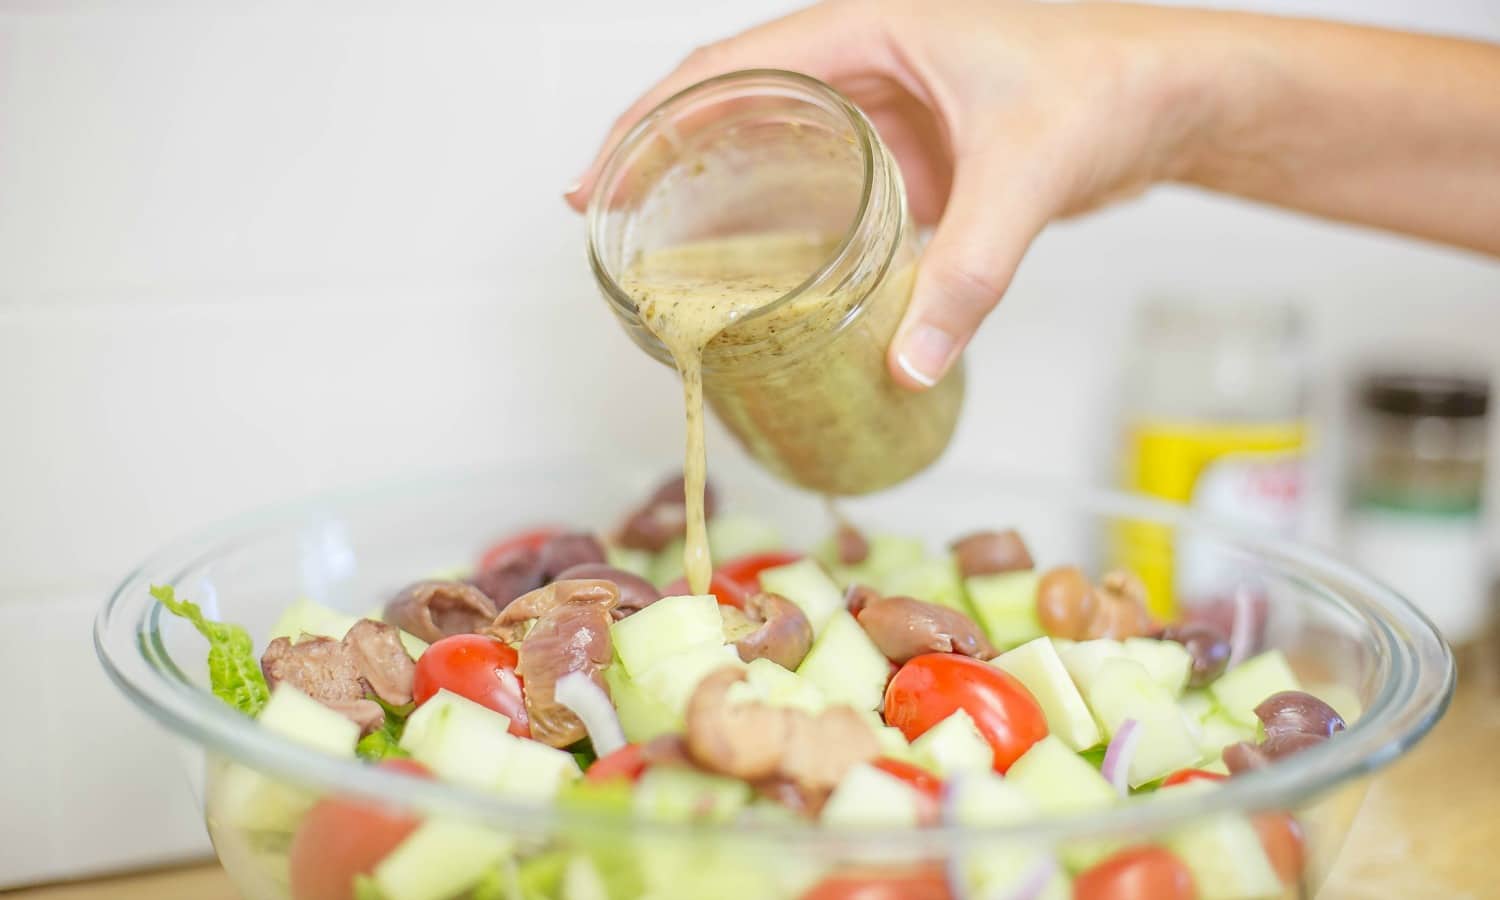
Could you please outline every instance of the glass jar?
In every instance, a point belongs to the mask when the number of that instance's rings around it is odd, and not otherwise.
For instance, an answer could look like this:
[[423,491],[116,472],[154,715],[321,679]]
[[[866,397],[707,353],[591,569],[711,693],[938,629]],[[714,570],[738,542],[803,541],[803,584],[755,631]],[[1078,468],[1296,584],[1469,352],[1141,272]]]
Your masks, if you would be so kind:
[[1379,370],[1366,375],[1360,384],[1351,447],[1349,504],[1346,535],[1351,555],[1402,592],[1432,618],[1447,639],[1456,645],[1478,640],[1490,615],[1489,570],[1482,509],[1487,451],[1489,384],[1482,376]]
[[[589,205],[589,260],[601,291],[631,338],[656,359],[671,364],[673,357],[645,325],[628,285],[630,269],[652,254],[677,253],[706,245],[731,246],[740,274],[774,270],[782,276],[787,291],[735,320],[705,346],[702,359],[704,396],[749,454],[774,473],[798,486],[831,495],[863,494],[893,485],[928,466],[944,451],[954,430],[965,388],[961,365],[936,387],[920,393],[904,390],[887,374],[886,352],[909,301],[918,251],[899,169],[866,117],[833,89],[815,79],[784,71],[756,70],[723,75],[689,88],[661,104],[628,133],[606,163]],[[790,235],[825,249],[793,258],[782,252]],[[701,282],[703,303],[716,301],[714,279]]]
[[[1295,304],[1270,298],[1156,296],[1147,300],[1138,311],[1123,389],[1124,429],[1119,479],[1125,489],[1192,506],[1205,514],[1284,536],[1295,534],[1301,523],[1305,494],[1305,455],[1307,439],[1307,365],[1301,313]],[[1226,602],[1237,593],[1258,590],[1244,578],[1240,563],[1193,539],[1177,540],[1167,530],[1133,522],[1113,534],[1112,564],[1135,570],[1147,583],[1153,615],[1170,621],[1181,606]]]

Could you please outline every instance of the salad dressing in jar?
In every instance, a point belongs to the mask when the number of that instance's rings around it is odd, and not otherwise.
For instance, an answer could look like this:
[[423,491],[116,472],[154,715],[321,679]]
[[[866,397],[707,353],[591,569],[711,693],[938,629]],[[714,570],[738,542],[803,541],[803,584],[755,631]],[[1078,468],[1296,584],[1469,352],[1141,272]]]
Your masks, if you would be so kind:
[[589,257],[602,292],[631,337],[651,355],[676,367],[683,377],[687,427],[685,475],[688,517],[685,565],[693,591],[706,591],[710,572],[703,518],[704,461],[702,403],[706,400],[752,457],[789,482],[830,496],[868,493],[896,484],[931,464],[947,447],[965,390],[961,366],[928,392],[908,392],[890,379],[885,354],[910,298],[917,252],[898,168],[864,116],[832,89],[809,77],[761,69],[713,78],[668,100],[630,131],[606,164],[589,207]]

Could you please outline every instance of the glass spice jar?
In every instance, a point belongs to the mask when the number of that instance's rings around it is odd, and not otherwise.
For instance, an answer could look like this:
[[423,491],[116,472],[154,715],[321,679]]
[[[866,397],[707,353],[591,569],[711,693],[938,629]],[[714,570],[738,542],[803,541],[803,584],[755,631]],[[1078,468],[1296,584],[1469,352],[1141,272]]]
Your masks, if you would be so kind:
[[601,292],[631,338],[650,355],[670,365],[673,357],[642,320],[640,300],[650,289],[692,290],[709,304],[741,289],[762,291],[767,301],[732,321],[702,349],[703,392],[709,405],[752,457],[784,480],[829,495],[858,495],[896,484],[931,464],[947,448],[965,392],[962,365],[928,392],[908,392],[888,375],[885,355],[910,298],[918,249],[898,166],[865,116],[832,88],[812,78],[784,71],[756,70],[725,75],[693,86],[664,102],[626,135],[604,167],[588,211],[588,257]]

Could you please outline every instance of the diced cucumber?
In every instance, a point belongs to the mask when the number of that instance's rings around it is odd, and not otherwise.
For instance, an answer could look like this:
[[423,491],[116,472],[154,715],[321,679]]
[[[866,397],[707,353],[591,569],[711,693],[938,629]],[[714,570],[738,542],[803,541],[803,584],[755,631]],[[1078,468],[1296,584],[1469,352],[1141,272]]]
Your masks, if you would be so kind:
[[437,777],[486,791],[497,791],[505,772],[514,740],[508,733],[509,720],[504,716],[450,692],[440,691],[412,714],[399,744],[416,760],[429,768]]
[[385,900],[448,900],[476,883],[509,852],[512,840],[492,831],[461,823],[431,819],[424,822],[382,860],[374,869],[373,880]]
[[639,680],[640,674],[667,656],[703,645],[720,645],[724,644],[723,625],[716,598],[712,595],[687,595],[663,598],[613,625],[610,630],[614,651],[631,677]]
[[816,556],[827,565],[840,586],[845,587],[853,583],[862,583],[875,588],[891,572],[920,565],[926,557],[926,549],[922,539],[890,534],[879,534],[866,537],[869,551],[865,560],[860,563],[846,566],[839,562],[834,537],[820,544]]
[[747,678],[757,700],[772,706],[799,709],[812,714],[820,713],[828,704],[821,691],[810,681],[768,659],[756,658],[747,665]]
[[[734,647],[721,644],[698,644],[687,649],[660,658],[633,679],[643,692],[660,703],[674,718],[682,717],[693,693],[701,681],[712,672],[725,667],[745,667]],[[620,624],[631,621],[629,617]]]
[[1043,709],[1050,732],[1076,751],[1086,750],[1100,743],[1102,736],[1090,710],[1064,665],[1051,639],[1042,636],[998,656],[992,663],[1016,678],[1027,688]]
[[[285,635],[295,644],[302,634],[341,639],[361,617],[384,622],[384,609],[375,609],[360,617],[352,616],[302,597],[285,611],[271,630],[268,639],[272,640]],[[429,644],[406,631],[399,631],[399,638],[410,656],[417,660],[426,649]]]
[[1139,663],[1175,698],[1180,696],[1186,687],[1192,664],[1192,657],[1182,644],[1173,641],[1142,638],[1129,638],[1124,641],[1124,650],[1127,656]]
[[488,722],[488,729],[504,732],[509,728],[509,718],[451,691],[440,688],[435,694],[410,714],[405,724],[399,745],[409,753],[416,753],[433,736],[439,733],[452,710],[459,709],[460,716]]
[[1280,650],[1269,650],[1241,663],[1225,673],[1210,685],[1209,689],[1220,708],[1231,720],[1253,726],[1259,722],[1253,711],[1261,702],[1278,692],[1301,689],[1298,681]]
[[1322,682],[1308,685],[1305,690],[1329,705],[1343,718],[1348,725],[1353,725],[1362,712],[1362,704],[1354,691],[1342,684],[1331,682]]
[[824,631],[797,670],[797,674],[816,686],[830,704],[843,703],[862,710],[872,710],[881,707],[891,665],[851,614],[840,608],[831,617]]
[[1200,722],[1207,718],[1216,711],[1216,706],[1211,695],[1204,689],[1191,689],[1183,693],[1179,700],[1179,705],[1188,716]]
[[807,617],[816,635],[821,635],[833,615],[844,608],[843,593],[813,558],[805,558],[794,563],[764,570],[759,575],[760,585],[765,591],[781,595],[797,605]]
[[868,764],[860,764],[849,769],[824,806],[820,818],[823,825],[849,828],[872,827],[915,827],[918,821],[920,799],[915,790],[904,782]]
[[359,726],[346,717],[320,703],[285,682],[279,683],[256,719],[263,728],[296,742],[332,755],[352,758],[360,733]]
[[1046,852],[1036,847],[1013,843],[996,845],[991,842],[979,843],[977,850],[966,861],[965,871],[970,880],[969,896],[1000,897],[1024,896],[1031,900],[1070,900],[1072,893],[1070,880],[1060,866],[1056,867],[1051,878],[1037,894],[1027,883],[1037,875],[1037,867],[1049,864]]
[[1253,826],[1244,818],[1232,814],[1194,823],[1168,838],[1167,845],[1190,870],[1201,900],[1258,900],[1283,897],[1283,888]]
[[645,693],[625,672],[623,665],[617,662],[604,669],[604,677],[626,738],[631,743],[643,743],[657,736],[681,730],[683,723],[664,703]]
[[210,789],[213,795],[209,812],[211,822],[222,821],[239,832],[276,832],[290,835],[317,798],[312,792],[236,763],[227,763],[220,771]]
[[927,766],[945,777],[958,773],[991,771],[994,763],[994,751],[980,733],[971,716],[964,709],[958,709],[911,742],[912,750]]
[[925,560],[910,566],[891,570],[882,577],[876,586],[884,596],[907,596],[953,609],[968,615],[972,615],[963,584],[956,562],[950,555]]
[[1037,805],[1021,787],[991,771],[977,771],[963,776],[961,790],[954,795],[952,813],[956,823],[979,828],[1019,824],[1036,817],[1038,810]]
[[583,855],[574,854],[569,857],[564,868],[561,885],[561,896],[567,900],[612,900],[605,880],[592,860]]
[[1222,762],[1222,752],[1226,747],[1241,741],[1255,742],[1258,738],[1256,729],[1233,721],[1217,710],[1202,720],[1198,740],[1203,762]]
[[676,538],[652,557],[648,579],[660,589],[685,576],[684,559],[684,542],[682,538]]
[[1081,693],[1086,697],[1100,666],[1105,660],[1115,658],[1128,658],[1122,642],[1108,639],[1098,639],[1078,642],[1059,649],[1059,655],[1066,669]]
[[899,728],[876,723],[871,723],[883,756],[917,765],[924,765],[923,761],[913,749]]
[[637,783],[632,800],[634,810],[637,815],[655,820],[671,822],[703,821],[716,822],[727,821],[747,805],[751,798],[751,786],[743,780],[707,774],[686,767],[656,766],[647,770]]
[[964,582],[977,621],[982,625],[991,642],[1001,649],[1014,647],[1043,635],[1036,607],[1036,596],[1039,577],[1035,571],[1028,570],[971,577]]
[[1118,793],[1091,765],[1056,738],[1049,736],[1033,745],[1007,771],[1006,780],[1026,793],[1039,810],[1046,814],[1063,814],[1096,811],[1111,807],[1120,799]]
[[606,546],[606,561],[608,565],[636,575],[650,581],[653,567],[653,556],[649,551],[638,549],[615,546],[611,544]]
[[1187,726],[1187,719],[1172,696],[1137,662],[1124,658],[1109,658],[1100,665],[1087,696],[1090,708],[1111,739],[1126,720],[1135,720],[1140,733],[1129,767],[1128,780],[1131,787],[1138,787],[1198,761],[1202,751]]
[[751,554],[779,550],[785,545],[779,532],[770,522],[757,517],[741,514],[720,514],[707,522],[707,537],[711,556],[718,564]]
[[511,736],[509,746],[505,753],[505,764],[499,778],[498,792],[508,797],[513,796],[529,799],[549,799],[555,796],[564,783],[580,777],[582,773],[574,756],[569,752],[532,740]]

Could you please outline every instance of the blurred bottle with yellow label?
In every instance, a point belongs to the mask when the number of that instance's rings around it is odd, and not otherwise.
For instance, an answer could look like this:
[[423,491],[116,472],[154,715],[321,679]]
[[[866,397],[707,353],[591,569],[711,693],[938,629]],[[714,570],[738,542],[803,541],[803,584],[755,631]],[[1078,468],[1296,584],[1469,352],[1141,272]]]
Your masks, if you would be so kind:
[[[1295,534],[1301,523],[1305,494],[1305,460],[1308,447],[1307,374],[1300,314],[1292,304],[1262,299],[1208,300],[1154,298],[1141,305],[1131,341],[1125,380],[1119,480],[1124,489],[1188,505],[1208,517],[1284,536]],[[1241,563],[1208,541],[1177,536],[1171,527],[1124,521],[1110,533],[1110,562],[1136,571],[1148,585],[1152,615],[1170,620],[1181,604],[1225,600],[1245,582]]]

